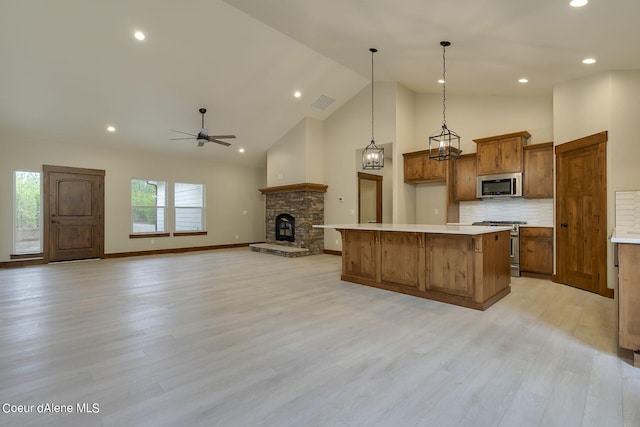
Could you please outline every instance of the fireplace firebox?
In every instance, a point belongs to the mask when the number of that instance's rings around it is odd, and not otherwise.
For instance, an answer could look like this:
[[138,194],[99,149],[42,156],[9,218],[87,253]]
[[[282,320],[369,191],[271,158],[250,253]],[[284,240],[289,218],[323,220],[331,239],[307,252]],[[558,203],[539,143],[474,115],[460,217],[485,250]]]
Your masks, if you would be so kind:
[[282,241],[295,242],[295,218],[291,215],[287,213],[283,213],[276,216],[275,227],[275,237],[276,241]]

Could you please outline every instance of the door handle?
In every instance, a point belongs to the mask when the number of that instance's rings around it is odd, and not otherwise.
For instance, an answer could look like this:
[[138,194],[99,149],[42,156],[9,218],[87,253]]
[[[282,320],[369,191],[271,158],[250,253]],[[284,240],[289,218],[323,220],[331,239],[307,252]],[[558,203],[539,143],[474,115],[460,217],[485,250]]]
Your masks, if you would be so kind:
[[53,220],[52,219],[51,224],[59,224],[60,222],[61,221]]
[[561,225],[560,223],[561,227],[568,228],[568,223],[561,223]]

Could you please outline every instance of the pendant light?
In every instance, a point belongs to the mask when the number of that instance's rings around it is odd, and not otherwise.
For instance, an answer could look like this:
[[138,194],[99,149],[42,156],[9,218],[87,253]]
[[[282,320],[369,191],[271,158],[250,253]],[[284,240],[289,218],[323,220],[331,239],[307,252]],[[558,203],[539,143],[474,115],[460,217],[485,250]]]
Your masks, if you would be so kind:
[[372,135],[370,144],[363,150],[362,157],[362,166],[363,170],[378,170],[384,168],[384,148],[379,147],[375,144],[374,131],[374,87],[373,64],[373,55],[378,50],[374,48],[370,48],[371,56],[371,131]]
[[437,133],[429,137],[429,158],[435,160],[440,161],[459,158],[461,152],[460,147],[460,136],[447,128],[446,121],[446,72],[445,49],[452,44],[447,41],[440,41],[443,51],[443,73],[442,77],[443,97],[443,118],[441,130]]

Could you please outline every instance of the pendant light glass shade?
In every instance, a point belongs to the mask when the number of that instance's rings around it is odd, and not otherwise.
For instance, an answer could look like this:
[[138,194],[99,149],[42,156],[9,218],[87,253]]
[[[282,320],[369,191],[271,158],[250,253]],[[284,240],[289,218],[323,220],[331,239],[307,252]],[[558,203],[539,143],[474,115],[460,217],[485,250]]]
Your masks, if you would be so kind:
[[373,55],[378,50],[374,48],[370,48],[371,56],[371,134],[371,143],[363,150],[362,157],[362,166],[363,170],[378,170],[384,168],[384,148],[380,147],[375,144],[374,131],[374,86],[373,63]]
[[441,131],[436,133],[429,137],[429,158],[435,160],[440,161],[459,158],[461,152],[460,147],[460,136],[453,131],[449,130],[446,124],[446,73],[445,48],[451,44],[449,41],[441,41],[440,44],[443,49],[443,74],[442,78],[443,92],[443,118]]

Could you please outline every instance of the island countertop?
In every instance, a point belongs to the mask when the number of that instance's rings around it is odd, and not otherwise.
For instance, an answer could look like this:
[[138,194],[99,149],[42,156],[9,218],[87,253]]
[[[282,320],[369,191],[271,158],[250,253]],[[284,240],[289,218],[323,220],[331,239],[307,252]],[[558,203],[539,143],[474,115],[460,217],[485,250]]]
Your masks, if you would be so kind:
[[361,224],[340,224],[314,225],[315,228],[344,229],[348,230],[379,231],[413,232],[435,234],[451,234],[476,235],[511,230],[511,226],[484,226],[462,225],[439,225],[417,224],[402,224],[380,223],[363,223]]

